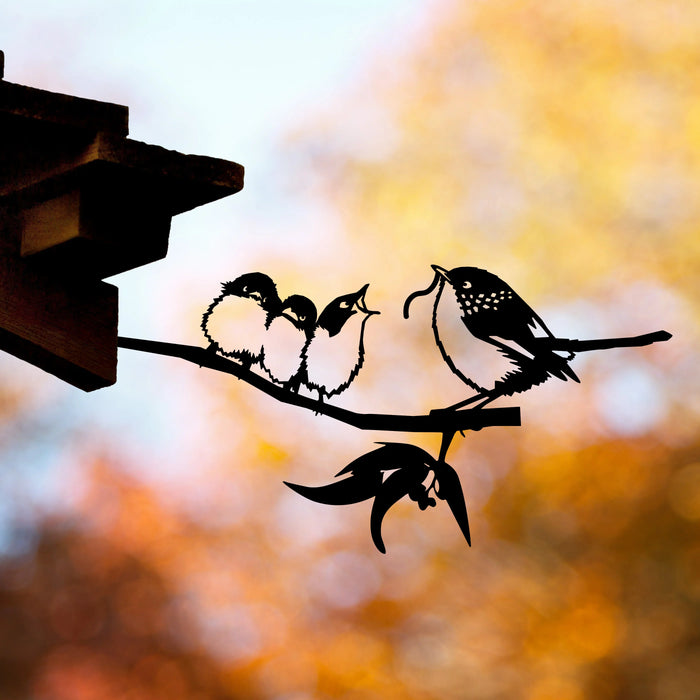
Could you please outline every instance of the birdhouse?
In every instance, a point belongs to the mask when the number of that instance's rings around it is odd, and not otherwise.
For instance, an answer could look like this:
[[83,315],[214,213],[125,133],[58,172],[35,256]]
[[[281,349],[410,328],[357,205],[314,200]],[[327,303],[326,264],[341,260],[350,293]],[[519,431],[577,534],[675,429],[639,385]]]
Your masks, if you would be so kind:
[[4,81],[3,57],[0,51],[0,286],[0,349],[29,362],[88,392],[116,382],[118,289],[103,279],[166,257],[172,216],[242,190],[244,167],[221,159],[179,153],[128,138],[128,107],[60,94]]

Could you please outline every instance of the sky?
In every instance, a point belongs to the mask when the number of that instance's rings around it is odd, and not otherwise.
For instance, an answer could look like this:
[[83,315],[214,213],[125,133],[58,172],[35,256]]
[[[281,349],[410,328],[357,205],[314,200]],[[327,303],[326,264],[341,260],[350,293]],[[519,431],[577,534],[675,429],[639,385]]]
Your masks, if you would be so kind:
[[[187,153],[212,156],[239,162],[246,170],[243,192],[173,218],[167,259],[109,279],[120,288],[120,335],[201,344],[196,322],[187,331],[183,318],[218,294],[219,282],[239,275],[259,254],[260,237],[284,246],[303,230],[322,232],[328,215],[307,201],[290,200],[278,173],[279,152],[289,132],[324,110],[353,85],[364,80],[376,62],[400,55],[410,34],[420,32],[431,7],[427,0],[303,0],[293,3],[276,0],[204,0],[181,2],[130,0],[115,2],[33,0],[5,4],[0,11],[0,48],[5,54],[5,80],[48,90],[129,106],[130,138]],[[87,395],[6,354],[0,357],[0,374],[6,382],[31,383],[42,406],[50,406],[52,435],[9,460],[19,463],[30,459],[35,465],[33,487],[50,501],[66,477],[65,446],[61,447],[60,425],[95,422],[111,434],[128,434],[127,447],[137,453],[152,450],[161,457],[160,476],[170,478],[167,465],[187,464],[181,443],[166,432],[181,411],[183,390],[168,360],[120,351],[117,385]],[[197,442],[197,428],[190,425],[193,445]],[[178,307],[186,298],[188,309]]]
[[266,0],[235,0],[228,2],[205,0],[201,2],[70,2],[18,3],[3,12],[0,42],[6,54],[6,79],[39,87],[130,105],[132,137],[188,152],[206,153],[240,161],[255,169],[262,155],[268,155],[271,143],[291,124],[327,100],[367,69],[370,57],[397,40],[414,21],[425,3],[418,0],[304,0],[294,3]]

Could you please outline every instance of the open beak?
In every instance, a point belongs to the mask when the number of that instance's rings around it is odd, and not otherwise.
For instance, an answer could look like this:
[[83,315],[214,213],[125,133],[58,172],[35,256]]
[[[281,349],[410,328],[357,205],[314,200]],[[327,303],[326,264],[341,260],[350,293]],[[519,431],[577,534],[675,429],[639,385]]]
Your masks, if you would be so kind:
[[381,312],[368,309],[365,299],[365,295],[370,283],[368,283],[361,288],[356,294],[356,299],[355,303],[358,309],[367,315],[381,314],[379,313]]
[[450,282],[449,271],[441,266],[432,264],[431,267],[437,274],[448,282]]

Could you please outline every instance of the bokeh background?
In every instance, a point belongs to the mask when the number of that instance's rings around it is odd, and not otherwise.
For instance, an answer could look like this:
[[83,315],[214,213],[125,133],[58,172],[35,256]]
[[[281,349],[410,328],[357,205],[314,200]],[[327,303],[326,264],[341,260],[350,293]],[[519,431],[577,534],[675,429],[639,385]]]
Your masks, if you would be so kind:
[[440,359],[429,332],[430,300],[416,300],[410,322],[400,317],[404,298],[430,281],[430,264],[484,266],[505,278],[564,337],[615,336],[667,329],[674,340],[649,348],[590,353],[573,361],[582,385],[552,381],[502,404],[522,407],[523,428],[495,427],[457,438],[448,458],[461,475],[470,511],[474,547],[468,549],[445,505],[425,512],[403,501],[390,512],[383,526],[388,555],[378,554],[369,537],[369,503],[338,509],[307,502],[281,482],[322,483],[379,440],[406,439],[435,452],[438,438],[364,433],[274,401],[233,378],[172,359],[121,350],[117,386],[85,395],[5,354],[0,361],[0,697],[7,700],[410,699],[683,699],[700,697],[700,390],[698,314],[700,310],[700,4],[678,0],[519,0],[312,0],[148,1],[26,0],[0,9],[0,46],[6,53],[6,80],[130,106],[131,137],[177,150],[231,159],[247,166],[243,192],[174,219],[168,259],[114,278],[121,292],[120,334],[201,345],[199,319],[222,281],[256,268],[273,276],[282,294],[307,293],[321,306],[369,281],[368,303],[383,312],[368,324],[366,366],[339,404],[371,411],[420,412],[462,398],[464,390]]

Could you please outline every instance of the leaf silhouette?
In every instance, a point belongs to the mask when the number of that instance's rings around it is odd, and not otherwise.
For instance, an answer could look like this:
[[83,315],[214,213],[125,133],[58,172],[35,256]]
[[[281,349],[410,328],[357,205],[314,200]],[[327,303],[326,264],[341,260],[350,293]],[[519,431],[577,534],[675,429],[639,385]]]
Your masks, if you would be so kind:
[[439,498],[446,500],[469,546],[471,546],[471,541],[467,510],[462,488],[457,472],[449,465],[444,462],[436,462],[433,467],[439,485],[439,489],[436,492]]
[[390,442],[380,442],[381,447],[359,457],[342,469],[336,476],[340,476],[346,473],[353,473],[357,474],[369,471],[390,471],[412,464],[432,464],[433,458],[424,450],[411,444]]
[[[312,487],[285,482],[288,487],[309,500],[330,505],[347,505],[374,498],[370,519],[370,530],[372,539],[379,552],[387,553],[381,531],[383,520],[390,508],[402,498],[408,495],[422,510],[435,505],[435,499],[430,496],[431,489],[442,500],[446,500],[467,542],[471,546],[470,531],[465,500],[457,472],[445,462],[435,460],[430,454],[421,448],[407,443],[379,442],[380,447],[355,459],[340,471],[336,476],[350,475],[340,481],[317,487]],[[433,483],[427,487],[423,485],[431,471],[434,475]]]
[[384,516],[392,506],[416,487],[420,486],[429,473],[429,468],[421,463],[414,463],[397,470],[388,476],[376,494],[370,517],[370,530],[374,544],[381,553],[387,553],[381,534],[381,527]]
[[373,472],[369,471],[361,474],[354,475],[340,481],[317,487],[313,487],[290,483],[285,481],[284,484],[305,498],[319,503],[331,505],[346,505],[360,502],[375,496],[382,482],[382,475],[380,471]]

